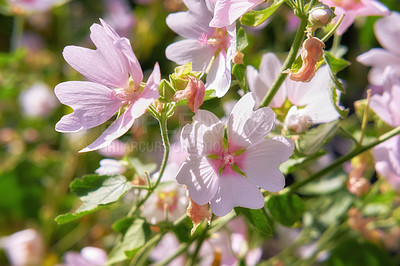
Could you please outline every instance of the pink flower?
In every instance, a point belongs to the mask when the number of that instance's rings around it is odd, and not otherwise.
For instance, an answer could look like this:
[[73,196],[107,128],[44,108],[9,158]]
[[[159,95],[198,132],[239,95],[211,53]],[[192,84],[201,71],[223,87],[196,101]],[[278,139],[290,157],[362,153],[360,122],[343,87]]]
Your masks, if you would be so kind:
[[45,11],[49,9],[53,6],[62,2],[64,0],[7,0],[12,7],[16,10],[17,9],[22,9],[23,12],[41,12]]
[[191,110],[195,113],[203,103],[204,102],[205,92],[205,86],[203,82],[199,79],[195,77],[191,76],[188,76],[188,83],[185,89],[177,91],[174,95],[173,98],[174,101],[178,102],[184,99],[187,99],[187,104]]
[[105,265],[107,261],[107,255],[105,251],[99,248],[90,246],[83,248],[80,252],[80,253],[73,251],[68,251],[64,256],[64,260],[65,264],[62,265],[67,266],[90,266]]
[[[180,244],[178,240],[174,234],[172,233],[166,233],[163,237],[158,243],[156,247],[151,250],[149,257],[155,262],[159,262],[166,258],[173,255],[177,249],[178,249]],[[167,265],[172,266],[181,266],[185,265],[186,258],[184,255],[180,255],[173,260]]]
[[[329,86],[330,80],[328,66],[324,66],[316,71],[314,78],[311,81],[306,83],[293,81],[289,79],[286,79],[269,105],[273,108],[279,108],[285,103],[286,99],[293,105],[286,115],[285,124],[288,127],[299,133],[302,132],[312,124],[326,123],[338,119],[340,115],[336,110],[331,98],[331,94]],[[247,78],[249,82],[249,89],[254,92],[256,103],[259,105],[282,68],[282,64],[275,54],[271,53],[267,53],[262,56],[259,73],[253,66],[247,66]],[[296,107],[304,107],[299,109]]]
[[219,27],[219,28],[228,26],[235,22],[239,18],[251,9],[265,1],[263,0],[213,0],[216,1],[214,13],[214,17],[210,23],[210,27]]
[[330,7],[335,7],[335,14],[338,16],[333,20],[336,21],[343,14],[345,15],[343,20],[339,26],[336,31],[338,35],[342,35],[353,23],[356,17],[359,16],[363,17],[368,16],[385,16],[390,13],[389,9],[378,1],[374,0],[321,0],[322,3],[327,5]]
[[129,40],[121,37],[104,21],[100,20],[102,25],[96,24],[91,25],[91,38],[98,50],[74,46],[66,46],[62,54],[66,61],[75,69],[85,76],[90,81],[71,81],[62,83],[56,86],[55,93],[60,102],[73,108],[74,112],[63,117],[56,125],[56,130],[60,132],[75,132],[95,127],[104,123],[120,109],[120,115],[95,141],[79,152],[93,151],[107,146],[115,139],[127,132],[137,118],[141,116],[152,102],[159,97],[158,88],[160,80],[160,70],[157,62],[144,88],[141,85],[143,74],[138,61],[131,48]]
[[393,11],[390,15],[380,19],[374,24],[374,32],[379,42],[384,49],[380,48],[374,48],[367,52],[357,57],[357,61],[368,66],[373,66],[369,73],[369,82],[375,85],[383,85],[384,81],[383,76],[384,71],[387,66],[391,66],[400,68],[400,46],[398,45],[400,42],[400,13]]
[[[382,95],[376,94],[371,97],[370,107],[382,120],[391,126],[396,127],[400,126],[400,69],[397,72],[388,67],[385,71],[383,79],[386,81],[384,85],[384,91]],[[373,153],[375,160],[375,167],[378,174],[387,178],[388,182],[392,184],[395,189],[400,190],[400,135],[398,135],[380,144],[374,148]]]
[[215,4],[210,0],[184,0],[185,5],[188,7],[189,11],[174,13],[169,15],[166,21],[168,26],[175,32],[186,39],[174,43],[168,46],[166,50],[166,58],[179,64],[185,64],[192,61],[192,70],[205,72],[208,70],[206,81],[206,89],[214,89],[217,97],[221,97],[226,94],[230,86],[231,80],[231,61],[236,51],[236,32],[235,25],[220,28],[210,27],[209,24],[213,16]]
[[120,161],[112,159],[104,159],[100,161],[100,166],[95,172],[100,175],[112,175],[123,174],[126,170],[126,168],[122,161]]
[[275,116],[272,110],[267,107],[253,111],[255,101],[250,93],[241,98],[233,109],[230,115],[227,126],[227,139],[224,139],[225,128],[221,121],[212,113],[204,110],[199,110],[193,118],[193,123],[184,127],[181,136],[181,144],[190,155],[181,167],[176,177],[178,183],[186,185],[190,196],[197,204],[203,205],[209,202],[212,212],[219,216],[224,216],[237,206],[255,209],[262,208],[264,204],[264,198],[257,186],[272,192],[280,191],[285,186],[285,178],[279,170],[279,165],[288,159],[292,153],[294,145],[292,140],[284,137],[272,137],[265,139],[274,124]]
[[11,265],[16,266],[37,265],[41,265],[43,262],[45,249],[44,244],[42,237],[36,230],[32,229],[24,229],[26,230],[19,231],[9,236],[3,237],[0,240],[0,247],[4,248],[5,251]]
[[32,117],[46,117],[52,114],[52,112],[58,104],[58,102],[54,95],[46,84],[40,83],[35,83],[29,88],[21,93],[19,99],[23,109],[23,111],[27,116]]
[[123,35],[128,35],[132,30],[135,20],[131,10],[127,1],[125,0],[103,0],[105,3],[107,11],[108,11],[105,19],[110,25],[112,27],[119,33]]

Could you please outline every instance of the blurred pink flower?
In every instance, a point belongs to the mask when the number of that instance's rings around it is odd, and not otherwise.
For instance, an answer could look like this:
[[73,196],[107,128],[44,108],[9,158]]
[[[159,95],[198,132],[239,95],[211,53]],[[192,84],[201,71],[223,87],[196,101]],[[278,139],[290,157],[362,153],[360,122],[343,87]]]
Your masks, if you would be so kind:
[[125,0],[104,0],[107,12],[107,13],[104,19],[111,27],[115,29],[115,31],[121,35],[127,36],[131,35],[132,30],[135,20],[132,11],[129,6],[128,2]]
[[[289,79],[286,79],[269,105],[273,108],[280,108],[285,102],[287,98],[293,106],[286,115],[285,124],[288,127],[300,133],[308,128],[309,124],[313,124],[326,123],[338,119],[340,115],[336,110],[331,98],[331,94],[329,84],[330,80],[328,66],[322,66],[316,72],[315,76],[311,81],[306,83],[302,82],[296,82]],[[275,54],[271,53],[265,53],[262,57],[258,72],[253,66],[247,66],[247,78],[249,82],[249,88],[254,94],[258,106],[272,85],[282,68],[282,64]]]
[[234,23],[237,19],[243,15],[251,9],[265,1],[263,0],[210,0],[216,2],[215,5],[214,16],[210,23],[210,27],[216,27],[220,28],[228,26]]
[[200,109],[193,118],[193,123],[184,127],[181,136],[181,144],[190,155],[181,167],[176,177],[178,183],[185,184],[193,201],[200,205],[210,202],[211,210],[218,216],[224,216],[237,206],[255,209],[262,208],[264,204],[264,198],[257,186],[272,192],[280,191],[285,186],[285,178],[279,170],[279,165],[288,159],[292,153],[294,145],[292,140],[284,137],[273,137],[265,139],[274,124],[275,116],[272,110],[267,107],[253,111],[255,101],[250,93],[241,98],[232,111],[227,124],[227,141],[224,137],[225,128],[221,121],[211,112]]
[[335,13],[337,16],[334,20],[335,23],[342,14],[345,15],[342,22],[336,30],[337,34],[341,35],[352,25],[354,21],[357,16],[363,17],[368,16],[385,16],[391,14],[388,8],[378,1],[374,0],[321,0],[322,3],[331,7],[335,7]]
[[115,175],[124,173],[126,170],[126,168],[124,164],[120,161],[112,159],[104,159],[100,161],[100,166],[95,172],[100,175]]
[[[387,67],[382,78],[385,80],[383,95],[375,94],[371,97],[370,107],[383,121],[393,127],[397,127],[400,126],[400,69],[393,71],[391,67]],[[400,135],[398,135],[380,144],[373,149],[373,153],[375,160],[375,166],[377,173],[386,178],[390,184],[392,184],[395,189],[400,190]]]
[[31,13],[32,12],[40,12],[45,11],[49,9],[55,5],[60,3],[64,1],[65,0],[7,0],[11,6],[11,7],[15,9],[16,8],[21,9],[25,12]]
[[101,155],[105,157],[109,157],[122,158],[127,152],[129,148],[127,144],[117,139],[115,139],[106,147],[99,149],[98,152]]
[[5,251],[11,266],[18,266],[41,265],[43,262],[45,249],[44,244],[42,237],[36,230],[32,229],[25,229],[8,236],[0,238],[0,245]]
[[[178,248],[180,244],[178,240],[174,234],[172,233],[166,233],[163,237],[158,243],[156,247],[151,250],[149,257],[155,262],[159,262],[166,258],[173,255]],[[167,265],[170,266],[184,266],[185,264],[186,259],[184,255],[180,255],[173,260]]]
[[209,24],[213,16],[215,3],[211,0],[184,0],[185,5],[188,7],[189,11],[174,13],[169,15],[166,21],[168,26],[175,32],[186,39],[174,43],[168,46],[166,50],[166,55],[168,59],[179,64],[185,64],[192,61],[192,70],[206,72],[207,68],[208,70],[206,81],[206,89],[214,89],[217,97],[221,97],[225,95],[230,86],[231,80],[231,61],[236,51],[236,30],[235,25],[220,28],[210,27]]
[[46,117],[52,114],[52,111],[59,105],[56,98],[47,85],[42,83],[34,83],[31,87],[24,91],[20,94],[19,98],[24,114],[30,117]]
[[373,66],[369,73],[369,82],[374,85],[383,85],[384,81],[383,76],[384,71],[387,66],[391,66],[400,68],[400,45],[399,47],[400,39],[400,13],[393,11],[390,15],[380,19],[374,24],[374,30],[376,37],[383,48],[374,48],[365,53],[364,53],[357,57],[357,61],[368,66]]
[[95,247],[88,246],[83,248],[80,253],[74,251],[70,251],[65,254],[64,257],[64,262],[63,266],[92,266],[105,265],[107,261],[107,255],[105,251],[99,248]]
[[139,63],[131,47],[128,39],[120,37],[108,24],[101,20],[102,25],[96,24],[91,25],[91,38],[98,50],[74,46],[65,47],[63,54],[66,61],[75,69],[91,81],[74,81],[64,82],[56,86],[55,93],[60,102],[73,108],[74,112],[63,117],[56,125],[56,130],[60,132],[75,132],[95,127],[102,124],[112,117],[118,110],[125,111],[91,144],[79,152],[84,152],[96,150],[107,146],[115,139],[126,133],[132,126],[136,118],[141,116],[152,102],[159,97],[158,90],[160,79],[160,72],[158,62],[143,89],[141,85],[143,73]]

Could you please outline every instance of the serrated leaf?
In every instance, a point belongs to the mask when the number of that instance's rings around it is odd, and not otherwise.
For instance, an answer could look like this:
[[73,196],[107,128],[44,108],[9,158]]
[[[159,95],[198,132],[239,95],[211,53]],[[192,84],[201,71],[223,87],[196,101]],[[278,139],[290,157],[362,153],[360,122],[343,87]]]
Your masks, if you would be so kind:
[[145,244],[148,239],[150,234],[150,230],[148,224],[144,220],[140,219],[135,219],[133,223],[126,232],[119,243],[113,248],[109,255],[109,258],[107,262],[108,265],[115,263],[120,262],[133,257],[140,248]]
[[[205,93],[204,101],[206,101],[212,99],[216,97],[214,94],[213,96],[214,90],[206,90]],[[177,106],[187,105],[187,100],[185,99],[182,100],[176,103],[176,107]]]
[[247,35],[243,28],[239,28],[237,32],[237,50],[242,51],[247,47],[249,43],[248,42]]
[[283,194],[281,195],[273,195],[269,198],[267,202],[267,206],[273,218],[280,223],[286,226],[291,226],[300,219],[303,214],[305,210],[305,205],[303,201],[300,197],[296,195]]
[[269,7],[263,10],[255,11],[251,10],[247,13],[242,16],[240,20],[241,24],[248,26],[252,26],[254,27],[259,25],[262,23],[272,15],[279,7],[284,1],[280,0],[275,0],[273,4]]
[[324,124],[319,125],[315,128],[310,129],[303,135],[301,137],[296,143],[296,147],[300,153],[305,155],[309,155],[313,154],[319,150],[324,145],[334,136],[339,127],[339,121],[332,121],[332,122]]
[[328,51],[324,51],[324,55],[323,56],[325,61],[332,72],[336,74],[342,70],[347,67],[351,64],[350,62],[344,59],[338,58],[334,56],[329,52]]
[[268,237],[272,235],[272,231],[271,220],[269,216],[267,214],[264,208],[260,209],[251,209],[240,207],[235,207],[234,209],[237,215],[243,215],[264,237]]
[[61,224],[69,222],[95,211],[111,203],[118,201],[126,192],[132,188],[132,183],[127,181],[125,177],[121,175],[107,176],[91,175],[87,175],[79,179],[75,179],[70,185],[71,190],[78,196],[81,198],[82,204],[77,210],[72,213],[68,213],[63,215],[59,215],[56,219],[57,223]]

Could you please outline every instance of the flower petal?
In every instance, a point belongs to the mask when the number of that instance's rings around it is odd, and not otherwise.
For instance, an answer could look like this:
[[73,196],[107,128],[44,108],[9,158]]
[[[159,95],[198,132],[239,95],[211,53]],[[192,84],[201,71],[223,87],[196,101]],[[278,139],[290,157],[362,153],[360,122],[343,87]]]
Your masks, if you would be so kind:
[[190,155],[186,161],[183,164],[177,174],[176,179],[178,183],[186,185],[189,192],[189,196],[199,205],[203,205],[209,202],[214,196],[218,188],[219,181],[218,180],[218,176],[214,169],[205,157],[201,157],[196,155]]
[[227,128],[227,132],[229,144],[235,148],[238,147],[246,147],[261,140],[266,137],[274,125],[275,115],[273,111],[268,107],[264,107],[254,111],[253,110],[255,103],[252,93],[248,93],[239,100],[233,109],[229,117]]
[[113,40],[106,32],[103,27],[97,24],[93,24],[91,27],[91,37],[98,50],[93,50],[76,46],[68,46],[64,48],[63,55],[66,61],[76,70],[82,74],[91,81],[102,84],[106,86],[117,88],[118,87],[125,87],[128,83],[128,64],[127,60],[120,50],[116,46]]
[[181,145],[188,153],[192,154],[203,155],[216,154],[220,151],[224,135],[224,126],[218,118],[212,113],[208,111],[204,110],[198,110],[196,114],[193,118],[193,123],[184,126],[182,130],[181,137]]
[[189,39],[190,40],[183,40],[170,44],[166,49],[166,57],[170,60],[176,63],[181,65],[192,61],[192,71],[200,71],[204,72],[208,66],[214,54],[214,50],[209,47],[210,46],[204,45],[200,45],[197,39],[193,40]]
[[246,208],[257,209],[261,209],[264,205],[264,198],[262,194],[256,185],[251,182],[245,177],[238,174],[230,169],[225,169],[219,177],[219,184],[218,189],[215,195],[211,201],[210,206],[213,213],[218,216],[224,216],[230,212],[233,208],[238,206]]
[[398,44],[400,43],[400,33],[399,35],[400,27],[400,13],[392,12],[390,15],[378,20],[375,24],[374,27],[375,34],[380,44],[386,49],[390,51],[394,54],[400,55],[400,49]]
[[285,179],[279,168],[280,164],[288,160],[288,159],[292,154],[294,147],[294,143],[291,139],[283,137],[275,137],[263,140],[251,146],[238,158],[236,163],[239,167],[247,176],[250,181],[264,189],[273,192],[281,191],[285,185]]
[[63,117],[61,119],[56,125],[56,130],[60,132],[74,132],[95,127],[105,122],[115,114],[118,109],[122,106],[122,102],[117,99],[112,99],[111,94],[112,90],[102,85],[90,82],[82,81],[71,81],[58,84],[55,88],[55,94],[61,103],[69,106],[74,109],[74,112]]
[[226,94],[230,87],[231,81],[231,60],[227,58],[226,54],[220,52],[212,64],[206,79],[206,90],[214,90],[217,97],[222,97]]
[[214,14],[214,18],[211,20],[210,25],[212,27],[216,27],[221,28],[230,25],[234,22],[241,16],[251,9],[264,1],[265,0],[217,0],[215,7]]

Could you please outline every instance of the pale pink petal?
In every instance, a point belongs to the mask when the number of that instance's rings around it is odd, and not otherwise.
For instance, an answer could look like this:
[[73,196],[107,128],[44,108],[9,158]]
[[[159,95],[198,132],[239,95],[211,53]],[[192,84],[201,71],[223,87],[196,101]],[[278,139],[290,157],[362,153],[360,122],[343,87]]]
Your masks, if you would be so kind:
[[230,169],[225,169],[219,177],[219,186],[217,191],[215,195],[211,201],[210,206],[213,213],[218,216],[224,216],[230,212],[233,208],[238,206],[246,208],[257,209],[263,208],[264,204],[264,198],[262,194],[256,185],[249,181],[249,179],[243,176],[242,176]]
[[166,57],[170,60],[176,63],[181,65],[192,61],[192,71],[200,71],[204,72],[210,63],[211,59],[214,55],[214,50],[209,47],[210,46],[205,45],[201,45],[198,40],[193,40],[189,39],[187,40],[183,40],[170,44],[166,49]]
[[400,136],[396,136],[380,144],[373,149],[373,153],[375,160],[375,167],[378,174],[382,176],[388,180],[388,181],[395,189],[400,190],[400,157],[399,153],[400,147],[399,145],[400,141]]
[[73,251],[68,251],[64,256],[64,261],[66,266],[88,266],[88,261],[87,261],[82,257],[80,253]]
[[334,20],[335,23],[341,15],[344,14],[346,14],[345,15],[341,23],[338,27],[336,31],[337,34],[339,35],[343,35],[343,34],[353,23],[355,19],[356,15],[354,12],[355,11],[345,11],[341,8],[336,6],[335,13],[337,17]]
[[372,0],[364,0],[362,1],[363,5],[361,8],[357,9],[357,16],[386,16],[390,14],[390,10],[384,5],[378,1]]
[[391,15],[385,17],[380,19],[375,23],[374,28],[375,34],[378,40],[382,46],[386,49],[399,56],[400,56],[400,49],[399,45],[400,41],[400,13],[396,12],[392,12]]
[[102,265],[106,264],[107,260],[107,253],[103,250],[99,248],[95,247],[88,246],[83,248],[80,253],[81,253],[82,257],[86,259],[86,260],[94,265]]
[[208,26],[209,22],[212,18],[212,13],[208,12],[207,8],[200,1],[196,1],[190,0],[200,7],[197,12],[201,12],[201,15],[194,13],[193,9],[188,11],[169,14],[167,18],[166,17],[166,22],[169,28],[179,35],[185,38],[190,39],[198,40],[202,33],[208,34],[212,32],[212,28]]
[[392,112],[389,107],[390,103],[392,99],[391,94],[385,91],[382,95],[376,94],[371,97],[370,108],[386,123],[392,126],[397,126],[395,122],[396,122],[395,116],[396,114]]
[[93,50],[75,46],[68,46],[64,48],[63,55],[66,61],[75,69],[91,81],[112,87],[125,87],[128,83],[128,64],[127,60],[120,50],[116,46],[113,39],[107,34],[103,27],[97,24],[93,24],[91,27],[91,38],[98,50]]
[[245,261],[246,265],[251,266],[257,265],[257,264],[260,260],[262,258],[263,250],[260,248],[257,248],[247,251],[245,258]]
[[61,119],[56,125],[56,130],[60,132],[74,132],[94,127],[104,123],[115,114],[116,111],[122,106],[122,102],[120,100],[112,98],[111,95],[112,90],[102,85],[90,82],[80,81],[72,81],[59,84],[55,87],[55,93],[60,102],[71,107],[74,111],[74,112],[61,118]]
[[253,66],[249,65],[248,65],[246,69],[246,74],[249,87],[250,91],[254,92],[253,93],[253,96],[255,100],[257,106],[259,106],[265,96],[268,89],[267,85],[264,83],[259,74],[257,70]]
[[226,54],[220,52],[212,64],[206,79],[206,90],[214,90],[217,97],[222,97],[226,94],[230,87],[231,81],[231,60],[227,58]]
[[264,189],[273,192],[281,191],[285,185],[285,179],[279,168],[280,164],[288,160],[288,159],[292,154],[294,147],[294,143],[291,139],[283,137],[274,137],[272,138],[266,139],[251,146],[242,154],[242,158],[238,159],[237,164],[241,170],[245,172],[250,181]]
[[178,183],[186,185],[189,192],[189,196],[199,205],[203,205],[209,202],[214,197],[219,185],[219,179],[217,174],[212,166],[209,162],[207,158],[194,155],[190,155],[188,159],[184,162],[177,174],[176,179]]
[[234,149],[238,147],[246,147],[261,140],[266,137],[274,125],[275,115],[273,111],[268,107],[261,108],[255,111],[253,111],[255,103],[252,93],[248,93],[240,99],[233,109],[229,117],[227,128],[227,132],[229,143],[232,147]]
[[221,147],[224,135],[224,126],[216,116],[212,113],[208,111],[204,110],[198,110],[196,114],[193,118],[193,123],[185,125],[182,130],[181,137],[181,145],[189,154],[206,155],[219,153],[222,147]]
[[211,20],[210,25],[212,27],[216,27],[221,28],[230,25],[234,22],[240,17],[248,11],[264,1],[265,0],[217,0],[215,7],[214,14],[214,18]]
[[160,80],[160,72],[159,67],[157,62],[153,71],[149,78],[143,91],[138,97],[138,99],[132,103],[126,111],[116,120],[91,144],[79,152],[86,152],[96,150],[108,146],[114,139],[118,138],[127,132],[132,126],[135,120],[142,115],[143,115],[149,106],[155,99],[159,97],[158,91],[158,87]]

